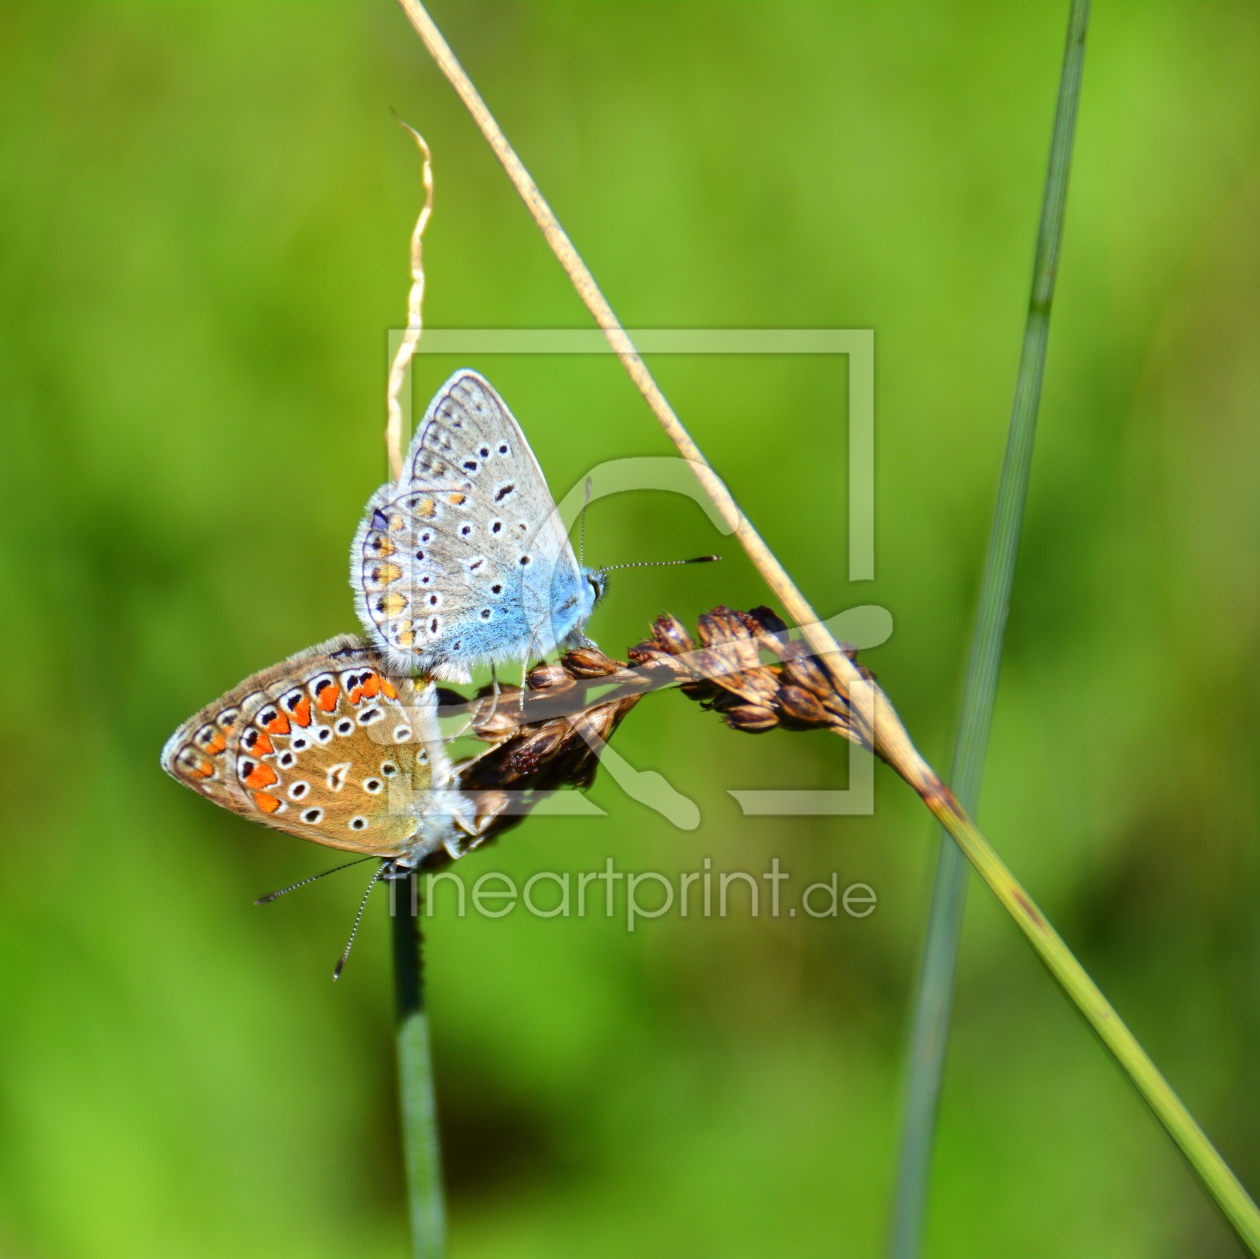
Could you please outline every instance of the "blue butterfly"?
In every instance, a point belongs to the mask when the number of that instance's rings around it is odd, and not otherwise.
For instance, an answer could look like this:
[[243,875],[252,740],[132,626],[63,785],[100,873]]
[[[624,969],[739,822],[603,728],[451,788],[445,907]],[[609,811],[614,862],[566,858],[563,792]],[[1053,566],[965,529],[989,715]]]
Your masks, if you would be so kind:
[[390,665],[401,672],[422,672],[443,680],[467,682],[479,663],[528,662],[556,649],[587,643],[582,630],[606,588],[606,573],[579,566],[540,467],[523,433],[501,398],[482,376],[466,368],[455,373],[435,395],[410,445],[400,481],[382,486],[369,500],[351,550],[351,582],[360,619]]

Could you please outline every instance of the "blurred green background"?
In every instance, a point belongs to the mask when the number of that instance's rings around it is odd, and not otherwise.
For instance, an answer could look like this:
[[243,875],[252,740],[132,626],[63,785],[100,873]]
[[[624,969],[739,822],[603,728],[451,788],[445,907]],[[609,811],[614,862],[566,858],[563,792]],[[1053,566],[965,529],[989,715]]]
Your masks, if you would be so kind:
[[[390,107],[426,132],[437,162],[426,317],[434,326],[587,327],[586,315],[473,127],[391,2],[9,3],[0,17],[0,369],[3,643],[12,701],[3,729],[0,871],[0,1254],[17,1258],[404,1255],[383,897],[341,984],[328,982],[363,880],[347,873],[262,910],[251,897],[331,864],[325,852],[217,811],[160,774],[156,755],[176,723],[249,672],[354,624],[345,557],[361,505],[380,480],[386,329],[402,322],[419,164]],[[946,764],[1017,358],[1067,5],[967,3],[441,3],[434,14],[630,327],[874,327],[877,351],[878,579],[852,587],[846,573],[843,364],[828,360],[672,358],[654,364],[683,419],[820,612],[876,601],[895,615],[895,636],[868,657],[929,759]],[[1259,1185],[1260,930],[1256,792],[1260,527],[1260,11],[1245,0],[1122,0],[1095,10],[1040,434],[980,820],[1245,1180]],[[881,899],[870,918],[658,920],[434,918],[428,955],[455,1257],[879,1255],[884,1245],[906,1017],[937,840],[924,810],[883,768],[871,818],[742,819],[729,788],[844,786],[845,747],[823,736],[739,737],[675,694],[645,700],[616,739],[631,764],[662,771],[703,810],[699,829],[681,832],[601,778],[591,793],[606,818],[533,820],[461,866],[463,874],[599,869],[766,869],[870,883]],[[970,902],[932,1203],[931,1256],[1230,1256],[1238,1251],[1157,1128],[984,891]],[[590,631],[614,655],[642,637],[651,616],[763,601],[757,576],[681,497],[651,493],[597,503],[587,526],[587,558],[612,563],[723,550],[722,565],[619,574]],[[613,359],[485,359],[559,492],[603,459],[671,451]],[[454,364],[430,358],[415,373],[420,403]]]

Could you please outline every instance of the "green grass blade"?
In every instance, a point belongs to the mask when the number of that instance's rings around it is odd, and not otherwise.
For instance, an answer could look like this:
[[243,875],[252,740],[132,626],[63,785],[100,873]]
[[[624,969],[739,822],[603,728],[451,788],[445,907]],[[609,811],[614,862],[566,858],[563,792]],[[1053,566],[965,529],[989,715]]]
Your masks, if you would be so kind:
[[1022,931],[1048,970],[1080,1011],[1180,1150],[1249,1253],[1260,1257],[1260,1212],[1243,1186],[1120,1017],[977,827],[945,790],[924,801],[951,834],[968,861]]
[[[968,813],[975,815],[982,777],[1034,443],[1074,137],[1089,9],[1088,0],[1072,0],[1033,273],[1032,288],[1006,448],[969,661],[953,763],[952,784],[956,796]],[[914,999],[905,1106],[890,1244],[891,1259],[915,1259],[921,1252],[933,1144],[951,1012],[958,945],[967,888],[967,861],[949,834],[943,832],[922,964]]]
[[423,992],[422,939],[418,924],[419,904],[416,875],[406,881],[390,883],[396,1001],[400,1115],[405,1175],[414,1259],[441,1259],[445,1252],[445,1216],[428,1021]]

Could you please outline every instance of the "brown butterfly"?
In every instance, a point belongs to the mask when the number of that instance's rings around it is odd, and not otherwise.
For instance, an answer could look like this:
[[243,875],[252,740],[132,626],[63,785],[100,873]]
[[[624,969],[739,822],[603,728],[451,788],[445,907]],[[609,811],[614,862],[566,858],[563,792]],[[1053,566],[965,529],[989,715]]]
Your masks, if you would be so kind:
[[434,685],[391,675],[377,653],[360,639],[345,634],[308,649],[251,676],[182,724],[163,748],[161,766],[178,781],[233,812],[316,843],[382,859],[382,874],[406,872],[441,847],[458,857],[474,829],[471,801],[461,796],[437,726]]

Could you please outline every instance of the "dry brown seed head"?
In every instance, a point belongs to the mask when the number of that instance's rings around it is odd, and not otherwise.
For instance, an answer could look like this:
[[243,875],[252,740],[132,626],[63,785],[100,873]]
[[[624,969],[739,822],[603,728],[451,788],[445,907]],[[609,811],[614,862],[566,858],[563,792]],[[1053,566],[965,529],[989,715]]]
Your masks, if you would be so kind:
[[808,725],[822,725],[831,724],[832,718],[813,693],[796,686],[788,685],[780,688],[777,698],[779,706],[786,717]]
[[582,678],[591,678],[608,676],[619,672],[621,666],[594,647],[579,647],[568,653],[564,658],[564,666],[570,675]]
[[779,719],[773,708],[746,704],[737,705],[725,710],[724,716],[731,727],[749,733],[762,733],[778,727]]
[[653,625],[653,637],[660,649],[671,654],[683,654],[693,651],[695,644],[680,621],[671,615],[665,614],[656,619]]
[[811,657],[804,658],[785,660],[782,667],[782,677],[790,684],[809,691],[820,699],[824,699],[835,692],[831,681],[816,660]]
[[542,690],[572,685],[572,678],[560,664],[550,664],[540,663],[530,670],[526,679],[529,690]]

